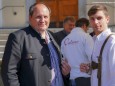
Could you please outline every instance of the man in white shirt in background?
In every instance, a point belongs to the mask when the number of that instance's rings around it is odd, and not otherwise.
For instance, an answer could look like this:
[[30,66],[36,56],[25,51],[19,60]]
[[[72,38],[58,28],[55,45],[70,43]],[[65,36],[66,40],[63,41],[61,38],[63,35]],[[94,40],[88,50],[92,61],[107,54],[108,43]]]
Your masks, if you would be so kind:
[[[115,86],[115,35],[111,35],[107,42],[106,43],[103,50],[102,54],[102,58],[100,68],[101,66],[101,73],[100,71],[101,77],[101,81],[100,79],[98,83],[98,79],[97,76],[99,72],[98,71],[99,66],[98,61],[101,48],[104,42],[109,35],[112,34],[109,28],[108,29],[109,18],[110,20],[107,8],[103,5],[95,5],[91,7],[88,12],[89,19],[91,26],[93,29],[95,33],[94,40],[94,47],[92,55],[92,61],[98,64],[98,66],[94,68],[92,65],[93,70],[92,68],[91,81],[91,86]],[[84,67],[81,66],[81,71],[84,71]],[[99,84],[101,85],[98,85]]]
[[73,29],[69,35],[62,40],[61,46],[61,50],[64,58],[66,58],[71,68],[70,75],[70,80],[75,80],[76,84],[77,85],[71,85],[74,86],[90,86],[90,75],[86,72],[81,72],[80,69],[80,64],[82,63],[89,64],[91,61],[91,56],[93,48],[93,40],[91,36],[86,33],[87,30],[89,25],[89,21],[85,18],[80,18],[76,23],[76,28]]

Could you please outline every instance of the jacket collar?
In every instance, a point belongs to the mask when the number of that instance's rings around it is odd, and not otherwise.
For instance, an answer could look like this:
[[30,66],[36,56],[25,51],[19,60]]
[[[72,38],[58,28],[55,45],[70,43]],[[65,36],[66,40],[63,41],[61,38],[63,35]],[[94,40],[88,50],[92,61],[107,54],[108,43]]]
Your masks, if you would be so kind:
[[72,29],[71,33],[73,33],[76,32],[74,33],[79,32],[85,32],[81,27],[77,27],[73,29]]
[[61,31],[67,36],[69,33],[64,30]]
[[[37,34],[35,35],[39,35],[41,39],[43,39],[40,33],[30,25],[29,24],[29,28],[35,33]],[[48,31],[49,30],[46,30],[46,34]],[[48,34],[47,33],[47,35],[48,35]]]

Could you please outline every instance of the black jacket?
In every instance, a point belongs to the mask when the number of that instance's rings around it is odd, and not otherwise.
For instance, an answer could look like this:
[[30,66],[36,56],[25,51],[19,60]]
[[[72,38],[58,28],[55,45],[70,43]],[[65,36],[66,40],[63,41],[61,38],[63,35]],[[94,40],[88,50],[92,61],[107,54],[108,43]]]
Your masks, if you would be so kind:
[[67,32],[66,34],[65,30],[60,30],[62,31],[57,32],[53,35],[55,35],[56,42],[57,42],[60,47],[61,45],[61,43],[63,39],[67,36]]
[[[49,50],[47,44],[46,44],[44,39],[42,39],[40,35],[30,26],[26,28],[25,28],[10,34],[8,38],[8,40],[6,44],[5,51],[3,57],[1,70],[4,86],[50,86],[51,72],[51,66],[50,55]],[[61,55],[59,50],[56,46],[55,44],[55,40],[52,38],[51,38],[59,56],[60,61],[59,61],[61,66]],[[50,33],[48,34],[51,36],[53,36]]]

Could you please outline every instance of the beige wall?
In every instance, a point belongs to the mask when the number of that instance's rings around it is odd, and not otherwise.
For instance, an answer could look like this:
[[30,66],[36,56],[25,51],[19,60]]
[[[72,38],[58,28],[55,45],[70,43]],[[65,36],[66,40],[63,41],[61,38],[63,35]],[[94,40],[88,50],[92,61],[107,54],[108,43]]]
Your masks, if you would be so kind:
[[30,6],[36,2],[36,0],[25,0],[26,2],[26,25],[30,24],[29,23],[29,10]]
[[[1,13],[2,13],[2,22],[1,24],[0,22],[0,27],[6,27],[10,28],[9,27],[11,28],[14,27],[12,28],[17,27],[23,27],[27,25],[28,23],[28,12],[30,5],[34,3],[36,0],[1,0],[2,2],[2,7],[7,6],[23,6],[21,7],[7,7],[3,9]],[[83,17],[87,17],[87,12],[93,2],[105,2],[109,1],[110,2],[114,2],[114,3],[114,4],[112,3],[110,3],[106,5],[109,10],[109,13],[111,17],[110,21],[110,25],[115,25],[115,19],[114,14],[115,16],[115,0],[84,0],[86,1],[82,0],[79,0],[79,11],[78,15],[79,13],[79,18]],[[14,15],[14,12],[17,12],[17,15]],[[1,25],[2,23],[2,26]]]
[[88,16],[86,14],[86,4],[87,0],[79,0],[78,3],[78,8],[79,6],[78,13],[78,17],[80,18]]
[[[0,10],[0,27],[2,27],[2,19],[3,21],[2,16],[2,10]],[[2,8],[2,0],[0,0],[0,8]]]
[[[3,27],[8,27],[12,28],[17,27],[24,27],[25,26],[26,18],[25,19],[26,14],[25,11],[26,13],[25,8],[25,0],[2,0],[2,4],[3,6],[1,7],[6,7],[2,10],[3,20]],[[14,15],[14,13],[15,12],[18,14]],[[12,7],[13,6],[15,7]]]

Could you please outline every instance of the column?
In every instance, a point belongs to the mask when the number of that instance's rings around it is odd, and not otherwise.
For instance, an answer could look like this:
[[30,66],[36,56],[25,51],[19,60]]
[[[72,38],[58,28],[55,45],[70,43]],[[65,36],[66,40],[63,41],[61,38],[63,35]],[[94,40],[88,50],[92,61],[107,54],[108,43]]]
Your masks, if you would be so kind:
[[29,23],[29,10],[30,6],[36,2],[36,0],[25,0],[26,6],[26,25],[30,24]]
[[88,0],[78,0],[78,9],[79,7],[78,14],[78,18],[85,17],[86,17],[86,1]]
[[2,17],[2,0],[0,0],[0,28],[2,28],[2,22],[3,24]]

